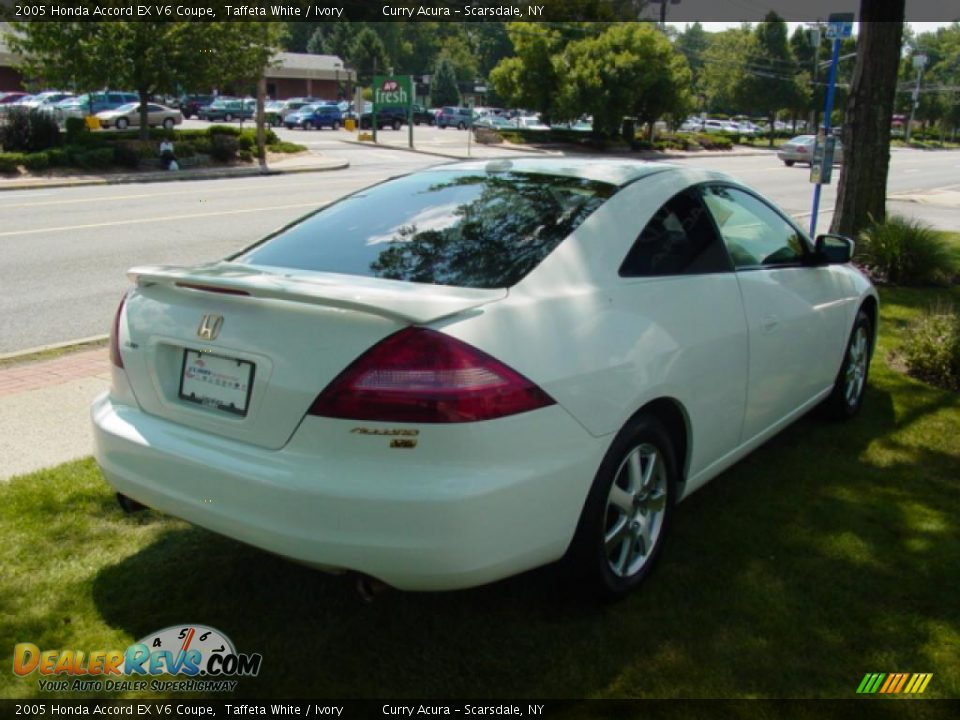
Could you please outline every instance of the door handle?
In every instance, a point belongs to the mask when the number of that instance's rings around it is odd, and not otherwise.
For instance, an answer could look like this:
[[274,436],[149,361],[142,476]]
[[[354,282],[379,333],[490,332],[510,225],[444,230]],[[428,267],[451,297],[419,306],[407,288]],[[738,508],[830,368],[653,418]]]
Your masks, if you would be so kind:
[[773,315],[767,315],[762,318],[760,322],[761,329],[765,333],[771,333],[777,330],[779,326],[779,319]]

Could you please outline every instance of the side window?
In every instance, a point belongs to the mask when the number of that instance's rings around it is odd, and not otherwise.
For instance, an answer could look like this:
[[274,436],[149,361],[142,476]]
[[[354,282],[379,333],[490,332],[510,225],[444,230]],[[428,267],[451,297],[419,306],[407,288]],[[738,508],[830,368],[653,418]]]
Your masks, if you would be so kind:
[[725,272],[732,270],[729,261],[703,204],[695,191],[685,191],[675,196],[656,212],[638,237],[618,271],[621,277],[638,277]]
[[791,265],[801,262],[805,254],[805,243],[799,231],[769,205],[750,194],[734,188],[722,186],[710,186],[703,189],[703,198],[720,232],[734,266],[738,269]]

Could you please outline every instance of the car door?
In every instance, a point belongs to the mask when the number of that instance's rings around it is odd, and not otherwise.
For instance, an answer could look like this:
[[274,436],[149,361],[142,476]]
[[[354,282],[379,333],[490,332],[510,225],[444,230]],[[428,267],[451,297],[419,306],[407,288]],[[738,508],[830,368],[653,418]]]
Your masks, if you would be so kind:
[[638,354],[638,389],[653,383],[663,392],[679,399],[686,410],[694,436],[688,468],[692,491],[699,483],[693,479],[739,446],[747,396],[748,368],[748,334],[737,277],[697,189],[686,189],[674,195],[650,218],[619,267],[618,300],[615,304],[630,315],[625,324],[639,334],[633,349]]
[[748,441],[786,419],[832,386],[839,367],[848,325],[848,300],[852,293],[846,275],[835,267],[810,264],[812,250],[805,234],[782,214],[756,195],[741,188],[720,184],[713,184],[702,187],[704,201],[722,237],[736,271],[749,333],[749,381],[742,441]]

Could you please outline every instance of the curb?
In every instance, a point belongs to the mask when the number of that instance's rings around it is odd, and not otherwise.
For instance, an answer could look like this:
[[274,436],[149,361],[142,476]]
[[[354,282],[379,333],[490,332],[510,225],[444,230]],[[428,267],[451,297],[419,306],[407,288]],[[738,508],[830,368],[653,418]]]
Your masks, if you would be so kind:
[[[339,139],[340,142],[370,148],[396,150],[418,154],[440,157],[457,160],[484,159],[471,156],[457,155],[428,150],[363,141],[346,139]],[[505,149],[522,153],[533,154],[552,154],[548,151],[534,148],[528,146],[520,147],[504,147],[501,145],[494,145],[498,149]],[[481,148],[488,146],[480,144]]]
[[143,174],[121,175],[110,177],[96,176],[79,180],[53,180],[49,182],[29,183],[19,183],[15,181],[8,184],[0,182],[0,191],[20,191],[37,189],[63,188],[138,183],[145,184],[167,182],[180,182],[238,177],[252,177],[342,170],[351,166],[349,160],[339,160],[325,166],[310,166],[286,168],[267,168],[262,171],[259,167],[253,168],[227,169],[192,175],[191,171],[167,172],[158,171],[154,174]]
[[4,354],[0,354],[0,361],[4,362],[13,360],[13,361],[44,352],[78,346],[104,342],[109,339],[109,335],[103,334],[67,341],[39,346]]

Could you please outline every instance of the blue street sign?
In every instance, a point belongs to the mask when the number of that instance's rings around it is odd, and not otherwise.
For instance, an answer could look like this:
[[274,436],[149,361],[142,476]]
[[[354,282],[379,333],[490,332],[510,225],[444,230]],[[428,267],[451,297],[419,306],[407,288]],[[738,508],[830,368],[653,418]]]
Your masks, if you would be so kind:
[[828,24],[826,32],[826,38],[833,39],[848,38],[852,36],[852,30],[854,18],[854,13],[834,13],[829,16]]

